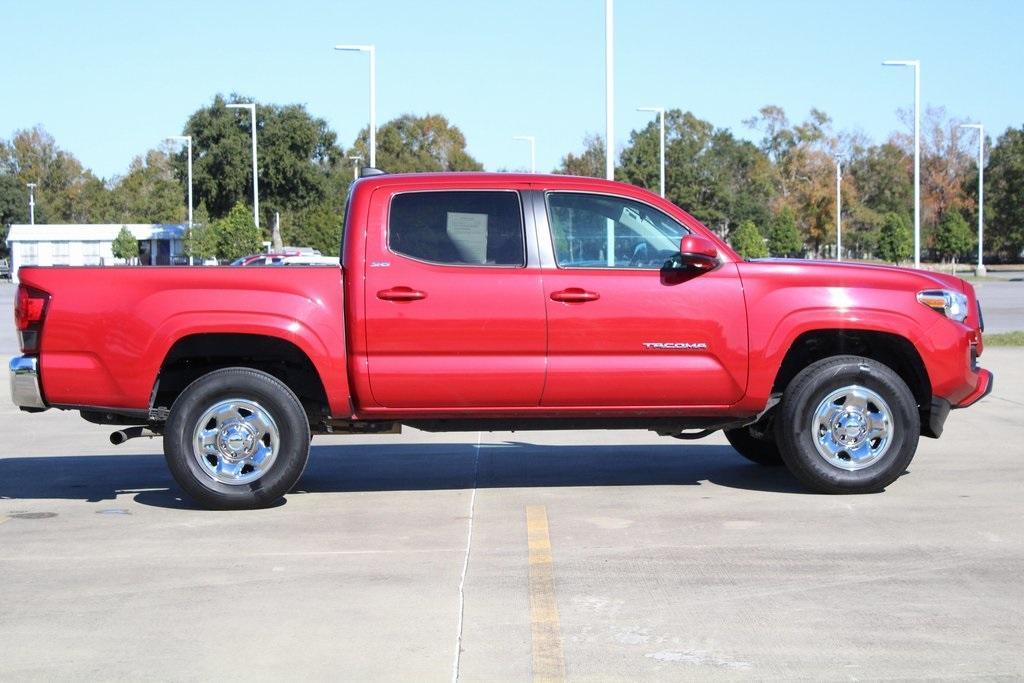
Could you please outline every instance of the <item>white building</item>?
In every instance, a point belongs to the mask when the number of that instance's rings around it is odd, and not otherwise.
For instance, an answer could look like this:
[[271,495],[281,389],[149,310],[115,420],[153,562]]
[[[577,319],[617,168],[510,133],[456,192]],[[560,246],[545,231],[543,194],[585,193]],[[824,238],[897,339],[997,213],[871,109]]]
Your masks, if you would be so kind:
[[139,242],[139,263],[143,265],[170,265],[184,262],[183,241],[187,226],[172,224],[12,224],[6,240],[9,249],[12,280],[17,283],[17,269],[24,265],[55,266],[123,265],[126,261],[113,257],[112,243],[122,228],[127,228]]

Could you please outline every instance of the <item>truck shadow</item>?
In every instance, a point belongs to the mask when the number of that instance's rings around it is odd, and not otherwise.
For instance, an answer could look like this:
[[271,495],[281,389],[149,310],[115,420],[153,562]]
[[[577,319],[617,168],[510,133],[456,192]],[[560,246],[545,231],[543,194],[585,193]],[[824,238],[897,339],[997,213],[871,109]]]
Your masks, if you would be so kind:
[[[325,445],[313,447],[306,472],[290,496],[320,493],[444,490],[482,488],[609,486],[695,486],[707,482],[731,488],[789,494],[808,494],[783,467],[767,468],[749,463],[727,446],[711,445],[567,446],[506,442],[480,445],[462,443]],[[0,459],[0,501],[59,498],[95,502],[115,499],[119,495],[134,494],[137,503],[159,507],[191,509],[196,507],[183,496],[160,454],[16,457]]]

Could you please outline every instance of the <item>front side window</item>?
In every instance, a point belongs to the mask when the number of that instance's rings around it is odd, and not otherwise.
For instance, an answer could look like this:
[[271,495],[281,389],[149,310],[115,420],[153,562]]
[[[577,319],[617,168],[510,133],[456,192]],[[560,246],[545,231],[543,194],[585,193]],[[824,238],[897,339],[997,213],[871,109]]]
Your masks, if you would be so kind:
[[431,263],[454,265],[525,266],[525,248],[522,212],[518,193],[505,191],[439,191],[435,192],[415,192],[396,195],[391,202],[387,245],[395,253]]
[[547,195],[548,213],[556,259],[559,266],[566,268],[628,268],[659,269],[674,255],[678,253],[681,238],[690,232],[684,226],[659,210],[637,201],[619,197],[594,194],[552,192]]

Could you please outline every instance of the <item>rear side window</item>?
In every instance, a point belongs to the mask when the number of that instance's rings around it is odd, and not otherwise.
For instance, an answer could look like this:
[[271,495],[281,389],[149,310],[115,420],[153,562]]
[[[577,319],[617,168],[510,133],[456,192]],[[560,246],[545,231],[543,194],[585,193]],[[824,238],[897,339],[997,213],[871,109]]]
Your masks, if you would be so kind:
[[508,266],[525,266],[524,228],[519,193],[509,191],[439,191],[398,194],[392,199],[389,218],[388,247],[395,253],[438,264]]

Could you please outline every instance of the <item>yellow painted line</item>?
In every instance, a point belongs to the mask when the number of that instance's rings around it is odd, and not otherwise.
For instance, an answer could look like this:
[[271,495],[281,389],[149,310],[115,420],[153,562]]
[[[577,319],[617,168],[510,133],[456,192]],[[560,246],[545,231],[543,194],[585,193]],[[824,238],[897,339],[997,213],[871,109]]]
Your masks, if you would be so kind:
[[528,506],[526,510],[529,554],[529,585],[532,637],[532,664],[534,681],[565,681],[564,657],[559,618],[555,593],[553,559],[545,506]]
[[4,516],[0,516],[0,524],[2,524],[10,519],[10,518]]

